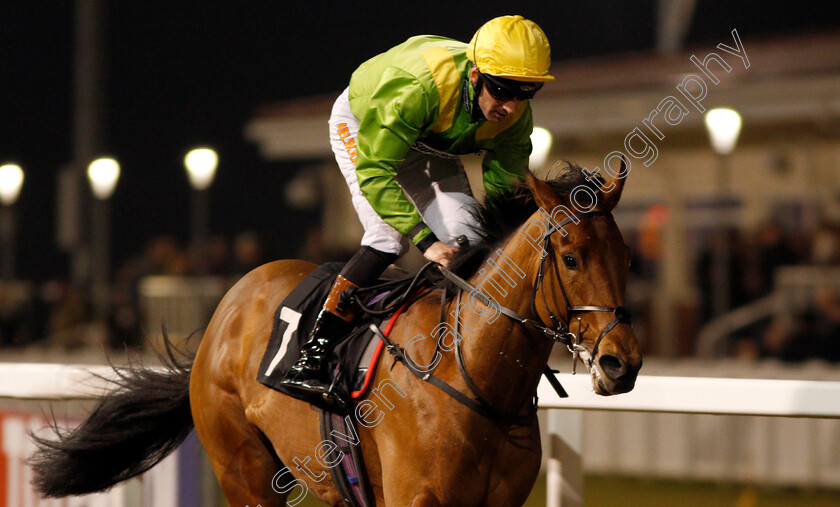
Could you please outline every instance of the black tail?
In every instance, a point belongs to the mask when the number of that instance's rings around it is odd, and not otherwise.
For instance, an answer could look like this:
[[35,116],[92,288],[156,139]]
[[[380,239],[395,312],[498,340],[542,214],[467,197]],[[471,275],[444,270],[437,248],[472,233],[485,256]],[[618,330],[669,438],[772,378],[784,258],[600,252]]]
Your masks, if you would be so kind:
[[134,365],[126,367],[113,367],[119,377],[112,381],[116,386],[115,390],[101,398],[97,406],[85,422],[70,432],[53,427],[58,440],[50,440],[33,436],[39,450],[28,460],[34,471],[33,487],[44,497],[59,497],[80,495],[101,491],[146,471],[159,462],[181,444],[193,427],[189,398],[189,381],[192,360],[181,362],[176,358],[169,343],[167,339],[163,369],[152,369]]

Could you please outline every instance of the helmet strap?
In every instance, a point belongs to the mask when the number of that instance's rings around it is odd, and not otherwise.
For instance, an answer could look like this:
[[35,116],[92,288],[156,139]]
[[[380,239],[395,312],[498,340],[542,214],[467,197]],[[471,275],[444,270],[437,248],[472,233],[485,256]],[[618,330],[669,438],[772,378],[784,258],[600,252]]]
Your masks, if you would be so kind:
[[471,106],[471,117],[473,121],[482,120],[486,120],[486,119],[479,105],[479,96],[484,86],[484,75],[479,71],[476,83],[472,85],[474,94]]

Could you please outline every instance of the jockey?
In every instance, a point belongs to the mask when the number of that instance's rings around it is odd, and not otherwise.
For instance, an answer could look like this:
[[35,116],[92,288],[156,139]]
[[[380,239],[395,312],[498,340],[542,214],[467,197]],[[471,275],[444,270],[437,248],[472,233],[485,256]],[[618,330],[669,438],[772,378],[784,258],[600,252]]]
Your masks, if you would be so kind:
[[352,201],[365,231],[359,252],[342,268],[297,362],[283,380],[284,387],[308,393],[319,393],[328,399],[329,382],[326,367],[334,340],[346,334],[355,311],[339,297],[349,288],[369,285],[413,243],[428,260],[448,267],[457,252],[456,238],[464,234],[472,244],[480,240],[471,210],[477,205],[458,155],[483,152],[483,184],[488,194],[504,190],[525,176],[531,151],[532,113],[528,100],[549,80],[550,46],[542,30],[533,22],[520,16],[502,16],[485,23],[468,44],[437,36],[417,36],[363,63],[352,75],[348,88],[336,99],[329,122],[331,147],[352,195]]

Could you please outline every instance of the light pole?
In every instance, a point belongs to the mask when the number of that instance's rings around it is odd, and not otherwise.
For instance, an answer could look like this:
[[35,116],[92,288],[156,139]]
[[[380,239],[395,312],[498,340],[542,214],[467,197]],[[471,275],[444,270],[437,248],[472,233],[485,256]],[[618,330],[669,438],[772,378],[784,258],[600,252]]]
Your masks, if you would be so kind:
[[88,165],[87,175],[95,199],[92,208],[91,282],[92,300],[96,317],[100,319],[107,318],[111,300],[110,281],[110,198],[114,191],[120,175],[120,167],[117,161],[112,158],[98,158]]
[[740,115],[735,110],[727,108],[716,108],[708,111],[705,115],[704,121],[713,150],[718,154],[718,165],[716,173],[715,191],[719,194],[719,216],[722,220],[719,229],[715,235],[714,248],[714,257],[711,262],[712,288],[712,302],[711,306],[713,315],[718,316],[729,310],[730,306],[730,249],[728,233],[728,228],[732,221],[732,216],[729,210],[732,203],[730,197],[730,177],[728,163],[728,156],[735,148],[741,128],[742,122]]
[[197,275],[205,275],[207,271],[207,241],[209,225],[209,212],[207,196],[207,190],[213,181],[218,164],[218,154],[210,148],[202,147],[189,151],[184,158],[184,162],[192,189],[191,202],[191,234],[195,257],[195,271]]
[[14,259],[15,244],[14,237],[15,232],[14,213],[12,207],[19,195],[25,175],[19,165],[13,164],[0,165],[0,200],[2,204],[0,211],[0,249],[2,257],[2,266],[0,272],[3,281],[8,281],[15,278]]

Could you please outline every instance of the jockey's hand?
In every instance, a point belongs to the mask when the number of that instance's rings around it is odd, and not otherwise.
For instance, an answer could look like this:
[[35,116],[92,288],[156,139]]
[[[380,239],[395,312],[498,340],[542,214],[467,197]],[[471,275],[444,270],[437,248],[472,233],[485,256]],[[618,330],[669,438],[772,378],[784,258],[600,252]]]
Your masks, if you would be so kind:
[[439,241],[437,241],[430,246],[423,254],[427,260],[441,264],[443,267],[450,268],[453,259],[459,251],[459,248]]

